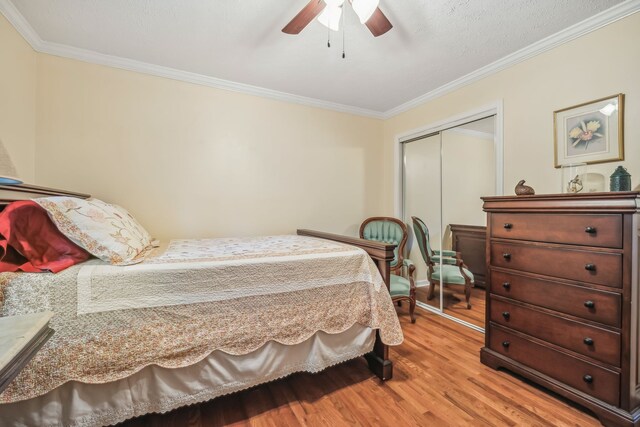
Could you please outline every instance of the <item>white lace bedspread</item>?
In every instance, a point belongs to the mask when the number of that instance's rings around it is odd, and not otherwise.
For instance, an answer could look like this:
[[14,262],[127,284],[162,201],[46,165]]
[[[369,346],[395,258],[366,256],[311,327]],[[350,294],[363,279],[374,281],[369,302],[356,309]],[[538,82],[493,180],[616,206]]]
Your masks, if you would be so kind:
[[286,345],[300,344],[317,332],[340,333],[357,324],[379,330],[383,343],[390,345],[401,344],[403,337],[393,304],[374,263],[365,252],[352,246],[301,236],[278,236],[262,238],[172,241],[166,250],[159,250],[141,265],[113,268],[94,261],[70,268],[58,274],[0,273],[0,313],[5,316],[49,310],[56,312],[50,324],[55,333],[20,374],[0,396],[0,403],[19,401],[42,395],[69,381],[104,383],[124,378],[150,365],[174,368],[192,365],[216,350],[236,355],[248,354],[272,340]]
[[78,274],[78,314],[134,308],[144,308],[225,300],[249,296],[274,294],[358,281],[372,283],[377,290],[383,285],[377,270],[372,271],[369,267],[369,260],[360,249],[325,240],[299,236],[286,235],[252,238],[202,239],[196,240],[172,240],[166,249],[162,247],[140,264],[125,267],[109,265],[97,260],[85,263]]

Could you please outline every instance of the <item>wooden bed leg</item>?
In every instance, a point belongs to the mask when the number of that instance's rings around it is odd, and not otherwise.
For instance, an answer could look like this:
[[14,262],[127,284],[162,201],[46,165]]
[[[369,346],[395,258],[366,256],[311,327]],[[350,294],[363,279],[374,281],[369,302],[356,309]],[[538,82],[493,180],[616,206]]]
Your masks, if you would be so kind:
[[[393,375],[393,366],[391,361],[389,358],[389,350],[388,346],[382,343],[380,336],[379,331],[376,331],[376,339],[373,351],[369,353],[365,356],[367,360],[370,370],[383,381],[391,379]],[[378,257],[371,255],[385,283],[388,290],[390,289],[390,276],[391,272],[390,265],[390,260],[388,259],[388,255],[384,257]]]
[[370,370],[383,381],[391,379],[393,375],[393,365],[388,356],[388,346],[382,343],[380,338],[379,331],[376,331],[376,339],[373,351],[365,355]]
[[[384,243],[328,233],[300,229],[296,231],[298,235],[317,237],[349,244],[359,247],[367,252],[375,263],[389,291],[390,286],[390,277],[391,271],[390,264],[394,257],[394,250],[397,245]],[[392,378],[392,363],[389,357],[389,350],[387,345],[383,344],[380,338],[379,331],[376,331],[376,339],[373,351],[365,355],[367,361],[370,369],[374,374],[384,381],[388,380]]]

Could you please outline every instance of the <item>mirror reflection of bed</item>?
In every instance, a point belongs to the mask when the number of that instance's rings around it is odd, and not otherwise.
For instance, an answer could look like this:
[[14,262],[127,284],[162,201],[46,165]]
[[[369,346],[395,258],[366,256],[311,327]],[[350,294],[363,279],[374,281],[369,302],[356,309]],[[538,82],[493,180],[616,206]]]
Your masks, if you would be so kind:
[[[486,216],[482,209],[482,196],[496,194],[495,115],[402,142],[403,144],[404,167],[403,174],[403,200],[404,220],[412,229],[409,247],[409,256],[416,266],[417,296],[418,304],[453,317],[478,328],[484,328],[485,302],[485,248]],[[428,229],[430,246],[435,256],[431,266],[420,250],[412,220],[414,216],[420,218]],[[467,277],[471,279],[470,289],[466,290],[465,281]],[[442,287],[439,282],[441,276],[445,282]]]

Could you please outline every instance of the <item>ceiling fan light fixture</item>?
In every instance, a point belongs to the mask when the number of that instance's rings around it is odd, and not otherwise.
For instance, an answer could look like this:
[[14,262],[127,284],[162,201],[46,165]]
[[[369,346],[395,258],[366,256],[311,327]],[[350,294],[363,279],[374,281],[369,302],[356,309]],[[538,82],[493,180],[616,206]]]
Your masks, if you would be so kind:
[[335,31],[339,31],[339,25],[342,12],[342,6],[331,6],[327,1],[327,5],[317,19],[320,23],[331,30]]
[[377,8],[379,4],[379,0],[352,0],[352,6],[356,14],[359,18],[361,23],[364,24],[369,20]]
[[340,7],[343,5],[344,1],[345,0],[324,0],[324,3],[329,7]]

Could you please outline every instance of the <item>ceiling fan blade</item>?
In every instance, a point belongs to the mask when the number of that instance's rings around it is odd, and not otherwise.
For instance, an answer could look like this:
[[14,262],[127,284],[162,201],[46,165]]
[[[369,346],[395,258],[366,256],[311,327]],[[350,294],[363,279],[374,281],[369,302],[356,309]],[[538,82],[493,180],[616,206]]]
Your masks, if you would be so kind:
[[369,29],[374,36],[377,37],[384,34],[392,28],[393,26],[381,10],[378,7],[365,24]]
[[281,31],[288,34],[299,34],[326,6],[325,2],[321,0],[311,0]]

